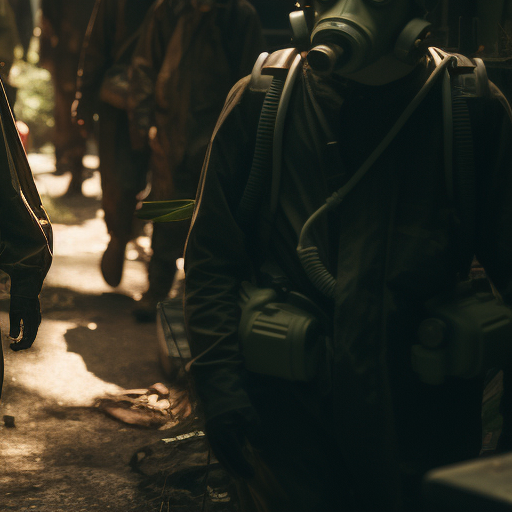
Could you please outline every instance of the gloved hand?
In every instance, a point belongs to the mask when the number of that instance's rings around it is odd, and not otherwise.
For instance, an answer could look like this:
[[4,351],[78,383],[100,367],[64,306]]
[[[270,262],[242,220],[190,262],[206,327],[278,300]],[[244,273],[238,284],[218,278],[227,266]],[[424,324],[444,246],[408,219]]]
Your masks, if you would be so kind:
[[[10,337],[15,340],[10,346],[13,351],[17,351],[27,349],[31,347],[36,337],[41,320],[40,304],[38,298],[30,298],[15,296],[11,296],[9,318],[10,316]],[[21,331],[23,336],[18,340]]]
[[250,454],[248,448],[248,441],[255,437],[260,422],[256,412],[251,406],[243,409],[231,411],[221,414],[206,422],[205,428],[207,437],[211,448],[213,452],[221,464],[232,476],[246,479],[254,477],[254,468],[250,460]]

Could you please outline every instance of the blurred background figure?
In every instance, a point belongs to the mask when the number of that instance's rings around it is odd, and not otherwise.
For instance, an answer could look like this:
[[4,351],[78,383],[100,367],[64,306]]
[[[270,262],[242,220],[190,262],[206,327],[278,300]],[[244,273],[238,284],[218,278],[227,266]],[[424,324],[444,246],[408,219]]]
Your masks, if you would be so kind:
[[29,48],[33,33],[34,25],[34,14],[31,0],[8,0],[14,13],[19,38],[19,42],[23,50],[23,54],[26,56]]
[[66,0],[41,0],[42,15],[40,45],[40,65],[51,72],[54,88],[54,111],[55,127],[53,135],[53,142],[55,147],[56,165],[56,174],[62,174],[68,170],[72,176],[67,195],[82,194],[83,170],[82,159],[85,153],[86,139],[78,126],[72,124],[70,113],[76,90],[76,77],[83,40],[95,0],[70,1]]
[[102,192],[102,202],[107,228],[111,238],[101,262],[101,271],[106,282],[115,288],[121,282],[127,242],[134,236],[134,214],[138,193],[145,188],[148,156],[148,146],[135,147],[131,146],[126,108],[128,81],[127,69],[141,31],[141,25],[154,0],[97,0],[94,9],[85,38],[78,76],[78,89],[73,113],[78,125],[88,131],[92,128],[94,112],[99,115],[99,134],[98,138]]
[[15,59],[15,49],[20,43],[19,33],[17,28],[15,15],[9,0],[0,0],[0,75],[3,81],[9,103],[13,107],[16,97],[16,89],[9,83],[9,74]]
[[[209,140],[229,90],[235,82],[251,72],[253,65],[264,46],[260,22],[254,7],[245,0],[158,0],[144,24],[143,31],[132,61],[131,106],[130,110],[133,123],[133,138],[151,146],[151,200],[191,199],[195,197],[198,181]],[[148,268],[149,287],[134,311],[136,319],[143,322],[156,320],[156,304],[167,297],[172,285],[176,268],[176,260],[182,256],[189,222],[178,222],[165,224],[155,224],[152,239],[152,255]]]

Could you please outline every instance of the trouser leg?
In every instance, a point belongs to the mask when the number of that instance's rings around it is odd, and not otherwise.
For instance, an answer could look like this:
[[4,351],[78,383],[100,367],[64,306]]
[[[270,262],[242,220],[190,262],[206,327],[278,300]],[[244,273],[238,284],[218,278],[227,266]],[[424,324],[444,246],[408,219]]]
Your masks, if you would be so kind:
[[249,380],[247,387],[251,400],[261,420],[258,437],[253,442],[255,477],[246,481],[238,481],[239,495],[243,512],[303,512],[322,511],[337,512],[355,510],[344,459],[331,432],[332,420],[326,413],[327,408],[321,404],[323,398],[314,391],[313,385],[290,383],[271,378],[255,376]]
[[102,204],[105,214],[105,220],[109,233],[119,239],[127,241],[133,237],[134,214],[137,201],[136,197],[139,192],[145,188],[149,155],[147,151],[134,151],[131,147],[128,128],[127,113],[103,103],[100,112],[100,170],[102,190]]
[[54,140],[56,159],[57,172],[71,171],[72,177],[72,182],[77,192],[81,188],[83,168],[82,161],[85,151],[86,142],[80,131],[79,127],[72,122],[71,117],[71,106],[74,99],[74,87],[71,87],[69,83],[62,83],[55,78],[55,100],[54,113],[55,123]]
[[171,289],[176,269],[176,260],[182,257],[187,236],[190,225],[190,221],[179,221],[168,223],[155,223],[153,228],[152,247],[153,253],[150,261],[148,267],[149,293],[157,297],[165,298]]

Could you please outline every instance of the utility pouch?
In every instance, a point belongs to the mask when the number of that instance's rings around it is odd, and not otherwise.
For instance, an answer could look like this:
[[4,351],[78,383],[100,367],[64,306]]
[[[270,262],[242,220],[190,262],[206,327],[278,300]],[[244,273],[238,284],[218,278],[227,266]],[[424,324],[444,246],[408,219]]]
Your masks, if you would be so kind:
[[505,305],[490,292],[474,292],[471,281],[467,281],[459,284],[453,292],[440,295],[427,302],[425,306],[426,319],[420,324],[418,331],[418,343],[412,346],[412,366],[422,382],[434,385],[443,383],[446,377],[472,378],[483,374],[491,368],[499,368],[512,358],[512,310]]
[[242,312],[239,328],[239,338],[242,352],[247,370],[257,373],[281,378],[286,380],[308,382],[317,377],[325,359],[327,339],[321,320],[323,314],[319,308],[305,296],[294,292],[288,293],[285,301],[280,300],[277,292],[270,288],[258,288],[247,282],[243,282],[240,296]]

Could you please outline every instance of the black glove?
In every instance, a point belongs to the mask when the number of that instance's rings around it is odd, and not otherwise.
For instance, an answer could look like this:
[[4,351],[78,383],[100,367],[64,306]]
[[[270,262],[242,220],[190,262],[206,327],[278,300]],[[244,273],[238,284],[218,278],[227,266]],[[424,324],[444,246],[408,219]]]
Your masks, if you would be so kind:
[[[10,344],[10,348],[14,351],[24,350],[31,347],[36,337],[41,320],[40,304],[38,298],[30,298],[15,296],[11,296],[9,318],[10,316],[10,337],[16,341]],[[21,331],[23,336],[18,340]]]
[[232,476],[246,479],[254,477],[254,468],[250,461],[250,452],[248,448],[248,440],[254,439],[259,423],[259,419],[255,410],[251,406],[243,409],[231,411],[221,414],[206,422],[205,428],[207,437],[211,448],[220,463]]

